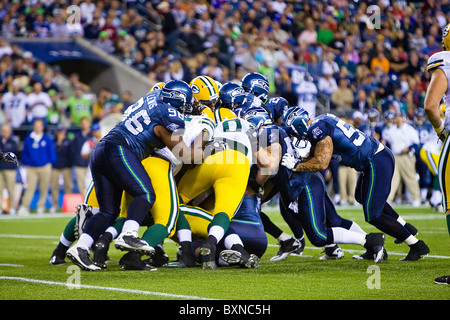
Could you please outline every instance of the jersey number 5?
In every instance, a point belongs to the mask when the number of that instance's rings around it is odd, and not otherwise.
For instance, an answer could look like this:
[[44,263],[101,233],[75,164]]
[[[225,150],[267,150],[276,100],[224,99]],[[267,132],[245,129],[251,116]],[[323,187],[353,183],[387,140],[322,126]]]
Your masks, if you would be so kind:
[[[336,125],[343,133],[346,137],[350,139],[354,136],[352,142],[355,146],[361,146],[365,139],[365,137],[363,133],[359,130],[350,125],[344,121],[340,119],[339,119]],[[355,132],[356,134],[354,137]]]

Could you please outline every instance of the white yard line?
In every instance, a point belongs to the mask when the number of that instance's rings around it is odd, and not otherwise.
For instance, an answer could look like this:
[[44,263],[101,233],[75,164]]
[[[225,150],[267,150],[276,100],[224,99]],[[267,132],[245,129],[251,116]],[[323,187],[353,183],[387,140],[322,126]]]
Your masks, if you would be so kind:
[[199,300],[215,300],[209,298],[194,296],[182,295],[157,292],[138,290],[109,287],[105,287],[88,285],[72,285],[67,283],[42,280],[19,277],[0,276],[0,280],[7,280],[18,281],[56,286],[64,286],[70,289],[82,288],[83,289],[92,289],[109,291],[130,293],[134,294],[138,294],[156,296],[168,298],[190,299]]

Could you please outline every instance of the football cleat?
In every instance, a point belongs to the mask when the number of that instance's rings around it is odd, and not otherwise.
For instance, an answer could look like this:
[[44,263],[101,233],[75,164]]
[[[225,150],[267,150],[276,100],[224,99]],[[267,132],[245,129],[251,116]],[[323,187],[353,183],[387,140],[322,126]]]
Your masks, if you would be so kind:
[[65,256],[63,255],[61,255],[53,254],[50,260],[49,261],[50,264],[55,265],[65,265],[67,264],[65,260]]
[[[410,235],[417,236],[418,234],[418,230],[412,224],[408,223],[407,223],[403,226],[412,234]],[[404,241],[397,239],[395,239],[393,243],[400,244]]]
[[101,268],[93,264],[89,256],[89,251],[83,248],[76,246],[74,246],[67,251],[66,255],[69,260],[78,266],[83,270],[90,271],[97,271],[101,270]]
[[301,249],[302,245],[301,245],[300,241],[294,238],[289,238],[291,239],[279,241],[280,247],[279,251],[277,253],[274,257],[270,258],[270,261],[281,261],[286,259],[290,254],[299,249]]
[[290,253],[291,256],[298,256],[296,257],[302,256],[304,248],[305,248],[305,241],[303,237],[301,240],[299,240],[301,244],[301,247]]
[[119,265],[121,269],[126,270],[137,270],[154,271],[158,269],[145,261],[147,260],[142,260],[140,254],[136,252],[130,251],[125,254],[119,261]]
[[217,269],[217,265],[215,259],[216,246],[206,241],[205,240],[200,248],[200,256],[202,264],[202,269],[205,270],[213,270]]
[[156,246],[155,249],[155,253],[149,258],[144,260],[144,262],[146,262],[155,267],[161,267],[167,264],[169,260],[169,258],[161,246]]
[[108,253],[109,248],[111,240],[111,236],[108,235],[108,233],[105,233],[96,240],[93,247],[93,263],[97,266],[101,267],[102,269],[106,269],[107,267],[106,261],[109,260],[107,253]]
[[242,268],[254,268],[258,267],[259,263],[259,259],[255,254],[250,254],[240,245],[233,245],[232,249],[220,251],[220,258],[231,265],[235,264],[239,264]]
[[334,247],[325,247],[323,252],[321,253],[325,253],[324,255],[319,258],[319,260],[335,260],[340,259],[344,257],[344,253],[342,249],[337,245],[332,246]]
[[403,258],[399,260],[401,261],[416,261],[427,256],[429,254],[430,250],[428,246],[421,240],[410,246],[410,250],[409,253]]
[[126,232],[128,233],[123,233],[119,235],[115,242],[115,247],[120,250],[125,251],[133,251],[150,256],[154,254],[155,250],[152,246],[148,245],[148,243],[144,241],[139,238],[137,232]]
[[450,276],[440,276],[442,277],[437,277],[434,281],[434,283],[439,284],[449,285],[450,283]]
[[[360,255],[353,255],[352,258],[356,260],[372,260],[374,259],[374,255],[375,253],[370,249],[369,248],[366,252]],[[387,251],[383,248],[383,258],[381,258],[385,261],[386,259],[387,261],[388,255]]]
[[381,233],[370,233],[366,235],[366,242],[364,245],[365,248],[369,250],[373,253],[373,259],[375,263],[379,263],[383,261],[384,251],[385,235]]

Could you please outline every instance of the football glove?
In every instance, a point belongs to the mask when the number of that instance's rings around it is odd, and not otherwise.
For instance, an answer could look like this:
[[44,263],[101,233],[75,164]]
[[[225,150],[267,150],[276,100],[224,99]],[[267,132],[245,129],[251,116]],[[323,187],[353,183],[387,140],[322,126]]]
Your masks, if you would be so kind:
[[229,148],[228,147],[227,143],[223,141],[217,140],[215,140],[210,142],[205,146],[204,150],[205,158],[210,155],[212,155],[221,151],[224,151]]
[[281,164],[290,170],[295,171],[295,169],[300,162],[296,157],[290,154],[286,153],[282,158]]
[[7,152],[3,154],[2,159],[3,161],[7,162],[14,163],[17,168],[19,164],[17,157],[14,153],[11,152]]

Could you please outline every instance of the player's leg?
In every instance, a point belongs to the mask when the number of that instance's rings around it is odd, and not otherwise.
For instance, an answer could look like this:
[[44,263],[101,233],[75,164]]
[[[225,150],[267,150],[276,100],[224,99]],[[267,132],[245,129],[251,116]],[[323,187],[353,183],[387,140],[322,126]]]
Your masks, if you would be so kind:
[[373,160],[360,177],[357,186],[355,193],[358,197],[358,202],[363,203],[363,209],[366,221],[385,233],[405,243],[410,246],[410,255],[406,257],[409,260],[416,260],[429,253],[429,249],[422,240],[418,240],[405,226],[406,222],[399,216],[393,212],[386,214],[386,210],[393,210],[390,206],[386,206],[386,202],[389,196],[392,177],[394,173],[394,159],[391,151],[386,148],[374,156]]
[[225,261],[229,263],[235,263],[247,268],[257,267],[260,259],[266,250],[268,242],[266,234],[259,214],[261,202],[259,197],[255,195],[246,195],[244,198],[238,211],[231,221],[228,230],[218,246],[226,248],[220,252],[220,257]]
[[215,154],[210,157],[218,168],[213,176],[213,185],[215,197],[214,217],[209,226],[207,238],[200,249],[204,269],[215,269],[215,247],[227,231],[232,218],[238,210],[244,196],[250,172],[250,164],[247,158],[243,153],[229,149]]
[[150,211],[154,223],[143,233],[142,240],[146,241],[150,246],[154,247],[163,242],[165,238],[174,234],[176,223],[178,217],[179,203],[176,185],[173,176],[170,162],[163,159],[153,157],[149,157],[142,162],[148,173],[155,191],[156,199]]

